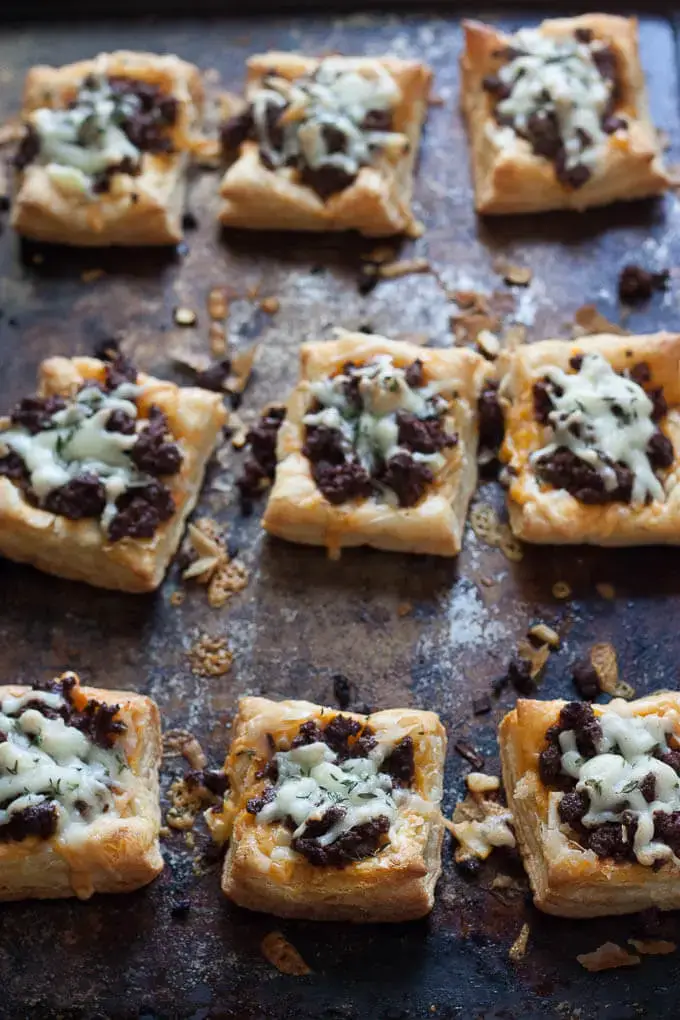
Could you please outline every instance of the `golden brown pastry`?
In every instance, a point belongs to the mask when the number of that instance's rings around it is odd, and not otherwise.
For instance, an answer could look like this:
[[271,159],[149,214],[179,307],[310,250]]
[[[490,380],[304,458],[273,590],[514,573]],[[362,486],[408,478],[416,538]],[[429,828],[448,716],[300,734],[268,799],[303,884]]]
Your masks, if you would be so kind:
[[521,700],[503,720],[499,735],[505,788],[514,819],[514,827],[537,906],[548,913],[574,918],[635,912],[651,907],[663,910],[680,908],[680,693],[664,692],[631,702],[616,699],[605,706],[579,702]]
[[585,543],[613,546],[680,542],[680,488],[678,482],[680,439],[680,335],[663,333],[644,336],[594,335],[572,341],[550,340],[521,347],[501,359],[501,395],[506,404],[506,432],[500,458],[506,462],[510,522],[515,536],[532,543]]
[[67,672],[55,680],[30,687],[0,686],[0,900],[75,897],[86,899],[96,892],[126,892],[148,884],[163,868],[158,839],[160,823],[158,772],[161,756],[161,736],[158,710],[153,700],[137,694],[80,687],[78,676]]
[[248,107],[224,126],[223,137],[228,151],[238,152],[238,157],[225,174],[220,191],[223,202],[219,217],[225,225],[254,229],[355,230],[369,237],[418,232],[411,207],[414,168],[432,75],[424,64],[392,58],[342,57],[311,58],[289,53],[271,52],[249,58],[246,84]]
[[291,541],[324,545],[335,555],[344,546],[368,545],[381,549],[452,556],[459,552],[467,507],[477,479],[477,401],[487,373],[487,362],[470,350],[426,348],[373,335],[345,333],[333,342],[303,344],[301,351],[301,380],[288,402],[286,417],[278,432],[276,476],[262,523],[268,532]]
[[569,208],[578,209],[659,194],[671,185],[662,161],[660,145],[648,112],[645,83],[638,52],[638,28],[636,19],[600,14],[544,21],[535,29],[522,29],[511,36],[479,22],[465,22],[465,48],[462,57],[462,107],[468,124],[477,212],[491,214],[524,213]]
[[23,108],[26,133],[18,154],[19,184],[12,212],[12,224],[19,233],[36,240],[75,245],[157,245],[174,243],[181,239],[186,172],[192,136],[199,118],[203,96],[199,70],[176,56],[120,51],[57,68],[39,66],[31,69],[26,80]]
[[439,874],[443,825],[439,808],[447,734],[435,713],[406,709],[383,710],[368,716],[339,712],[304,701],[276,701],[248,696],[240,701],[233,740],[225,766],[231,785],[221,813],[205,813],[214,834],[230,839],[222,880],[223,891],[238,905],[287,917],[360,922],[401,921],[419,918],[431,910]]
[[102,587],[134,592],[150,591],[159,586],[181,538],[185,521],[197,501],[205,468],[226,417],[221,396],[198,388],[183,388],[142,374],[123,356],[108,364],[90,357],[53,357],[41,364],[37,397],[25,398],[0,425],[0,554],[57,575]]

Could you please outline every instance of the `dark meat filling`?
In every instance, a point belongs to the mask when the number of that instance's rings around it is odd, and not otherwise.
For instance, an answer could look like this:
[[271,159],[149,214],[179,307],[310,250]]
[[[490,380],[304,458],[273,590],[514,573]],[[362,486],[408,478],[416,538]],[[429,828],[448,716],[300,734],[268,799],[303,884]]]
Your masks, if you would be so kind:
[[381,770],[391,775],[395,785],[402,787],[410,787],[415,777],[414,745],[412,737],[408,735],[396,743],[393,749],[383,762]]
[[126,537],[137,539],[152,538],[161,523],[170,519],[175,511],[175,503],[171,493],[161,482],[154,480],[148,484],[131,488],[121,495],[116,502],[117,513],[109,525],[108,536],[114,542]]
[[[546,745],[539,755],[539,774],[544,786],[565,790],[558,807],[560,820],[574,830],[581,845],[601,858],[635,862],[634,841],[638,821],[633,811],[627,810],[624,796],[620,807],[621,820],[587,827],[581,821],[591,805],[587,792],[575,790],[576,780],[561,771],[561,748],[558,740],[561,733],[570,730],[574,732],[578,751],[587,760],[597,755],[597,743],[603,732],[590,704],[572,701],[563,708],[556,724],[546,731]],[[656,811],[654,815],[654,839],[665,843],[680,857],[680,812],[668,812]],[[656,778],[651,771],[640,783],[639,788],[648,804],[656,798]],[[680,751],[669,750],[655,755],[680,775]],[[617,753],[615,748],[609,753]]]
[[488,381],[478,398],[479,438],[480,449],[496,453],[503,442],[505,426],[503,410],[498,397],[498,381]]
[[[221,130],[221,140],[224,151],[228,154],[236,153],[244,142],[251,140],[258,144],[261,161],[268,170],[276,169],[268,153],[268,147],[282,157],[284,142],[283,118],[289,108],[289,104],[281,105],[272,100],[265,108],[265,130],[260,138],[255,121],[252,104],[226,121]],[[283,165],[297,169],[301,183],[311,188],[325,201],[333,195],[344,190],[354,182],[357,175],[331,163],[323,163],[311,168],[301,152],[287,157]],[[349,154],[350,140],[342,130],[333,125],[325,124],[320,129],[328,154]],[[393,130],[393,117],[389,110],[369,110],[359,130],[389,132]],[[262,86],[267,87],[267,77]]]
[[[354,827],[327,846],[322,846],[315,837],[323,833],[314,830],[315,836],[309,837],[306,829],[302,836],[293,839],[291,845],[294,850],[300,853],[312,864],[316,866],[340,868],[373,855],[381,849],[390,827],[390,820],[385,816],[379,816],[369,821]],[[331,813],[341,809],[331,808],[324,817],[325,820]],[[309,823],[316,826],[320,823]]]
[[276,449],[278,432],[285,417],[286,411],[284,407],[276,406],[268,409],[262,414],[257,424],[248,431],[246,441],[250,449],[250,455],[243,466],[243,474],[236,480],[241,498],[242,509],[246,512],[250,510],[250,501],[261,493],[274,478],[276,469]]
[[20,811],[14,812],[6,823],[0,826],[0,842],[19,842],[32,836],[42,839],[48,839],[56,832],[58,821],[58,813],[55,803],[48,802],[27,807]]
[[[409,412],[401,410],[397,412],[398,442],[402,449],[385,461],[379,460],[373,475],[369,473],[353,452],[347,450],[340,431],[321,425],[307,425],[303,453],[310,462],[312,476],[317,486],[326,499],[335,506],[353,499],[366,499],[376,490],[376,483],[386,486],[394,492],[401,507],[410,507],[419,502],[435,477],[429,466],[413,457],[414,453],[433,454],[455,446],[458,441],[457,435],[446,433],[440,416],[422,419]],[[360,377],[355,370],[360,367],[348,362],[342,369],[342,374],[347,376],[344,395],[353,412],[359,414],[363,406],[359,387]],[[425,385],[422,362],[418,359],[405,369],[406,383],[413,389]],[[316,405],[311,411],[319,411],[322,406]]]
[[[539,108],[529,116],[525,128],[520,129],[513,119],[497,110],[497,104],[510,97],[513,91],[512,86],[504,83],[496,73],[483,79],[483,87],[493,98],[495,106],[495,116],[499,125],[511,127],[530,144],[534,154],[553,162],[557,179],[565,186],[575,190],[581,187],[590,179],[592,172],[583,162],[567,166],[567,155],[556,114],[549,108]],[[614,114],[620,103],[620,85],[617,58],[612,48],[599,46],[591,48],[592,58],[602,78],[612,86],[610,100],[601,117],[601,128],[607,135],[628,127],[625,119]],[[509,63],[525,53],[516,47],[507,47],[493,55],[504,62]],[[589,46],[596,41],[590,29],[577,29],[574,35],[576,41]],[[587,132],[579,130],[582,152],[593,142]],[[546,92],[546,103],[551,98]]]
[[[608,461],[609,465],[615,472],[617,483],[614,488],[608,489],[600,472],[566,447],[558,447],[555,451],[540,458],[534,465],[535,472],[540,479],[555,488],[565,490],[582,503],[589,505],[631,501],[634,478],[633,473],[625,464]],[[561,396],[562,390],[545,377],[533,385],[534,416],[540,424],[550,427],[550,413],[554,409],[552,395]],[[675,456],[671,440],[658,427],[650,438],[647,448],[647,455],[653,470],[665,470],[674,463]],[[646,389],[647,395],[654,405],[651,417],[654,422],[660,421],[668,411],[662,388]],[[652,377],[647,363],[641,362],[629,370],[627,375],[644,389]],[[578,371],[583,360],[579,355],[571,359],[571,367]]]

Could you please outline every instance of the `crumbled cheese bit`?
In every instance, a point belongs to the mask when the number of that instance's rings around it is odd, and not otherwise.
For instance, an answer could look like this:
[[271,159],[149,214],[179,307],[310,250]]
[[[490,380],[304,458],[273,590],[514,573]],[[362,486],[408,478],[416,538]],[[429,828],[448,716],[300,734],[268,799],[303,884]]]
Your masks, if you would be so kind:
[[629,953],[621,946],[612,942],[606,942],[591,953],[577,955],[576,959],[588,972],[598,972],[604,970],[636,965],[641,962],[640,957]]
[[533,463],[563,447],[599,473],[607,490],[616,489],[618,482],[612,463],[623,463],[633,472],[631,505],[640,506],[650,497],[657,500],[665,499],[664,490],[649,460],[647,451],[649,442],[657,429],[652,417],[654,404],[642,387],[632,380],[617,373],[602,355],[593,352],[584,356],[578,371],[569,373],[553,365],[542,372],[552,385],[550,395],[553,408],[548,415],[552,437],[548,444],[530,455]]
[[173,317],[176,324],[183,327],[191,327],[197,324],[197,314],[193,309],[181,306],[174,309]]
[[480,772],[471,772],[465,778],[467,786],[471,793],[480,794],[496,791],[500,789],[500,781],[499,777]]
[[280,931],[272,931],[261,941],[261,950],[265,958],[281,973],[292,976],[305,976],[312,973],[311,969],[306,963],[298,951],[285,937]]
[[229,648],[227,639],[211,637],[203,634],[195,643],[189,651],[189,657],[192,673],[199,676],[212,677],[222,676],[229,672],[233,663],[233,655]]

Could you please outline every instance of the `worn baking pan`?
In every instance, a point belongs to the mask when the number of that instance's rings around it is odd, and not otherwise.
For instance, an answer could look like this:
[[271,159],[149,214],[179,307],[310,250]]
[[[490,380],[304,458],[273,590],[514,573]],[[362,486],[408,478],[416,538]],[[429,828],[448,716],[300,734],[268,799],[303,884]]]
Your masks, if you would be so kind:
[[[452,342],[446,286],[512,294],[513,318],[527,326],[529,339],[569,334],[576,309],[589,301],[615,320],[617,269],[632,258],[656,269],[678,265],[680,211],[675,198],[588,213],[480,221],[473,214],[466,146],[457,106],[460,24],[456,15],[288,16],[254,20],[225,18],[6,25],[0,38],[0,110],[4,118],[18,110],[23,73],[34,62],[60,63],[118,46],[174,51],[209,70],[213,86],[238,89],[247,53],[272,48],[414,55],[434,65],[439,104],[431,107],[416,188],[417,209],[428,230],[412,248],[438,271],[384,282],[363,296],[356,285],[363,243],[309,237],[221,235],[214,225],[216,176],[203,172],[194,179],[189,203],[199,223],[177,252],[82,252],[20,245],[6,225],[0,237],[0,398],[4,407],[31,388],[38,361],[47,354],[90,352],[95,343],[117,333],[143,368],[176,376],[169,350],[187,336],[173,326],[172,309],[181,304],[199,311],[198,344],[207,351],[206,295],[213,285],[226,285],[232,298],[229,328],[235,349],[260,344],[259,361],[244,403],[244,416],[285,393],[296,377],[300,341],[325,336],[333,325],[370,326],[389,335],[426,334],[438,345]],[[242,455],[228,451],[226,468],[213,470],[199,510],[226,525],[250,572],[249,586],[219,611],[208,607],[204,588],[187,586],[181,606],[170,596],[182,587],[176,570],[155,596],[124,596],[79,586],[0,561],[0,672],[4,683],[75,668],[93,685],[146,691],[161,705],[165,727],[186,727],[198,736],[215,765],[223,755],[238,694],[247,692],[333,702],[334,676],[341,672],[354,686],[354,702],[382,708],[407,703],[440,711],[450,731],[445,809],[460,795],[469,765],[453,745],[465,741],[497,769],[495,725],[517,696],[506,688],[487,715],[473,716],[472,697],[488,691],[531,622],[545,621],[562,632],[562,645],[550,658],[538,696],[572,694],[568,666],[596,641],[611,642],[618,651],[621,673],[641,693],[678,683],[679,552],[669,550],[526,549],[522,561],[512,562],[468,533],[458,562],[354,551],[331,563],[321,551],[264,540],[256,514],[244,519],[227,491]],[[519,886],[491,887],[496,874],[522,875],[514,862],[494,856],[473,879],[460,874],[446,845],[437,905],[427,921],[389,928],[283,922],[232,908],[219,893],[218,864],[198,830],[193,850],[179,831],[165,839],[166,870],[156,884],[137,894],[80,902],[24,903],[3,906],[0,940],[1,1017],[325,1018],[520,1017],[669,1017],[678,1015],[674,957],[647,957],[640,966],[591,976],[574,959],[610,938],[621,943],[640,929],[639,918],[570,923],[538,914]],[[641,42],[655,120],[670,136],[672,161],[680,144],[675,26],[670,16],[642,16]],[[198,633],[228,637],[235,657],[231,673],[210,679],[192,674],[187,654]],[[314,971],[308,977],[283,977],[264,959],[259,943],[274,928],[283,931]],[[635,331],[679,327],[675,280],[669,289],[629,318]],[[500,256],[534,269],[531,285],[514,291],[503,284],[492,264]],[[525,923],[531,927],[527,954],[513,964],[507,952]],[[478,498],[501,506],[501,490],[489,483]],[[177,757],[166,762],[164,785],[184,767]],[[572,596],[558,601],[551,592],[556,581],[568,583]],[[525,20],[488,11],[483,16],[508,26]],[[264,295],[279,299],[276,315],[258,307]],[[675,917],[668,919],[669,939],[678,934]]]

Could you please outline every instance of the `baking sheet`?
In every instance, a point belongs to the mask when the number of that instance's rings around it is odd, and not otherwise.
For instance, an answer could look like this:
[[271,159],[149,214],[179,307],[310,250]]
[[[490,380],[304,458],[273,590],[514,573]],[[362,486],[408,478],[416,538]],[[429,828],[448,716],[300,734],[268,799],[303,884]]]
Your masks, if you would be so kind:
[[[143,369],[180,379],[167,353],[188,335],[173,327],[172,308],[183,304],[199,312],[198,346],[208,351],[206,297],[212,285],[226,286],[233,300],[229,326],[235,348],[261,343],[255,378],[244,403],[244,415],[286,394],[296,377],[299,342],[328,336],[333,326],[368,327],[393,336],[426,332],[435,344],[451,343],[449,288],[510,292],[492,267],[498,255],[535,270],[530,288],[515,291],[515,316],[534,338],[569,334],[576,309],[588,301],[616,320],[616,276],[621,265],[630,260],[658,269],[679,264],[680,207],[675,198],[592,212],[476,222],[472,205],[465,138],[457,109],[459,21],[450,15],[361,15],[338,19],[320,14],[248,20],[228,18],[6,26],[0,36],[0,117],[18,111],[23,72],[34,62],[60,63],[119,46],[175,52],[210,70],[211,86],[238,89],[248,53],[273,48],[416,56],[434,65],[440,105],[431,108],[416,188],[417,211],[428,232],[403,253],[427,257],[438,274],[406,276],[360,296],[356,283],[361,254],[375,245],[355,240],[284,235],[221,235],[214,224],[217,176],[196,174],[188,203],[200,223],[177,252],[79,252],[17,243],[6,223],[0,238],[0,406],[6,407],[32,388],[36,365],[46,355],[88,353],[100,340],[118,334]],[[445,808],[450,812],[470,767],[452,746],[461,739],[481,750],[490,771],[497,769],[495,727],[515,696],[506,690],[488,716],[472,716],[471,697],[489,689],[531,623],[545,620],[565,636],[549,663],[538,696],[571,695],[568,666],[598,640],[615,644],[623,676],[641,693],[678,683],[678,552],[671,550],[528,549],[518,564],[478,542],[470,531],[458,562],[356,550],[331,563],[322,552],[263,539],[256,515],[245,520],[224,491],[242,459],[234,452],[210,477],[199,511],[225,523],[251,573],[249,587],[219,611],[209,608],[202,588],[188,588],[181,607],[169,602],[180,585],[176,569],[155,596],[121,596],[64,582],[0,560],[0,671],[3,679],[23,682],[73,667],[91,684],[140,690],[158,700],[166,727],[187,727],[199,736],[214,765],[222,760],[238,695],[301,696],[333,705],[333,675],[342,672],[356,687],[356,702],[376,708],[408,704],[438,710],[450,731]],[[599,1017],[676,1016],[675,957],[648,957],[640,967],[589,976],[574,959],[610,938],[622,942],[637,930],[635,918],[572,923],[542,916],[524,900],[489,889],[496,873],[519,874],[510,861],[495,855],[476,880],[467,880],[455,870],[448,840],[435,912],[426,921],[389,927],[294,923],[248,913],[228,905],[219,892],[219,866],[199,832],[193,851],[177,833],[164,842],[167,869],[154,886],[129,896],[0,907],[0,1017],[310,1018]],[[671,161],[677,157],[680,132],[674,24],[662,15],[642,17],[641,38],[655,120],[672,138]],[[230,639],[235,661],[230,675],[210,679],[192,675],[186,653],[203,632]],[[315,971],[307,978],[282,977],[261,955],[260,941],[274,928],[283,931]],[[678,328],[679,280],[628,320],[630,329]],[[507,952],[526,921],[531,931],[527,956],[513,965]],[[497,16],[491,8],[476,15],[510,27],[536,16]],[[555,581],[568,581],[574,597],[562,603],[550,594]],[[269,316],[258,307],[265,295],[279,299],[279,312]],[[502,506],[501,492],[490,484],[478,498]],[[165,764],[164,786],[183,769],[176,758]],[[615,597],[604,599],[594,586],[612,584]]]

